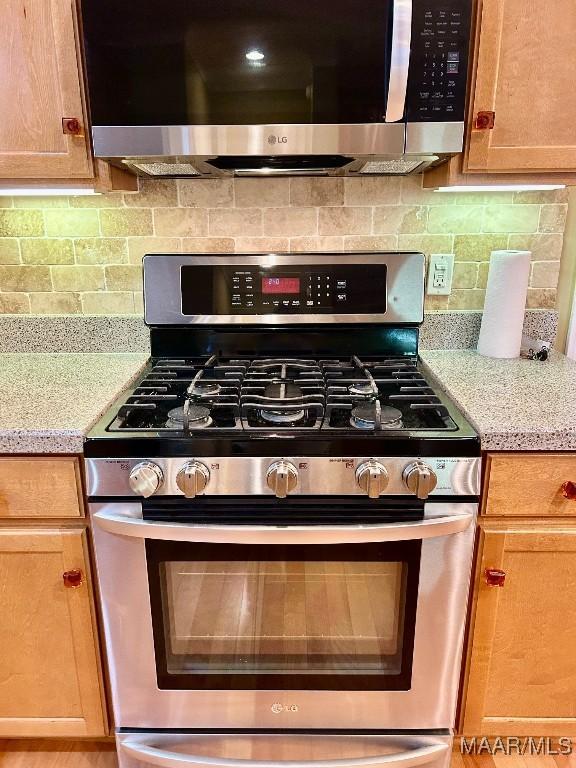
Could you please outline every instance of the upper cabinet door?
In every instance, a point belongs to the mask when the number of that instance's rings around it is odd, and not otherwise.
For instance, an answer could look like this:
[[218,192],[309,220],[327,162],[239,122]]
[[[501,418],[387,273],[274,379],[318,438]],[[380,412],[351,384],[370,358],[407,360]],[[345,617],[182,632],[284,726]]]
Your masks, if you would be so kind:
[[[576,25],[576,3],[572,0],[558,0],[544,4],[539,0],[479,0],[477,66],[475,90],[473,96],[472,122],[479,113],[494,113],[494,128],[472,129],[464,170],[499,172],[555,171],[576,171],[576,91],[574,80]],[[491,118],[488,114],[483,121],[489,124]]]
[[83,93],[74,0],[2,0],[2,20],[0,27],[0,178],[10,179],[91,178],[93,174]]

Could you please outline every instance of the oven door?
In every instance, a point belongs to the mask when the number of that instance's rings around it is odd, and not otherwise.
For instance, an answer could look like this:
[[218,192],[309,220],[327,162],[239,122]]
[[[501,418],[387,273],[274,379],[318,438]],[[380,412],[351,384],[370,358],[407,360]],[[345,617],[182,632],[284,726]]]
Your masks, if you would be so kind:
[[195,515],[193,502],[160,500],[144,514],[140,503],[91,504],[117,726],[132,728],[363,728],[414,729],[451,728],[453,721],[474,530],[475,504],[429,503],[423,509],[388,509],[377,523],[372,515],[363,520],[356,509],[354,522],[322,523],[327,510],[301,525],[288,525],[290,501],[274,524],[257,524],[258,511],[244,508],[241,520],[215,508]]

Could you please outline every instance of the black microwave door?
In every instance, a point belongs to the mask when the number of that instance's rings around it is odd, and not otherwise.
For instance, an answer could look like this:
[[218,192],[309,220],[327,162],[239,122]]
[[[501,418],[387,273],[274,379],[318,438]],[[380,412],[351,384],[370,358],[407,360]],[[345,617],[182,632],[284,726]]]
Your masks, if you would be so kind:
[[93,125],[206,125],[281,124],[338,124],[384,122],[386,103],[392,21],[392,0],[323,0],[293,0],[284,3],[273,0],[134,0],[81,0],[92,118]]

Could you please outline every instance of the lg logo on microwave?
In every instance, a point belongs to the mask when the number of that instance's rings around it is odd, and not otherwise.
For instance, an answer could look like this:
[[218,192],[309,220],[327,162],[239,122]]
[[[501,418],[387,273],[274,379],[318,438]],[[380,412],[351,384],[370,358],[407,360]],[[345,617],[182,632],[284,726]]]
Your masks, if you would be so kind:
[[283,144],[287,144],[288,142],[288,137],[286,136],[277,136],[273,134],[269,135],[267,140],[269,145]]
[[284,704],[277,702],[271,705],[271,711],[275,714],[279,714],[285,712],[290,712],[294,713],[299,711],[298,705],[294,704]]

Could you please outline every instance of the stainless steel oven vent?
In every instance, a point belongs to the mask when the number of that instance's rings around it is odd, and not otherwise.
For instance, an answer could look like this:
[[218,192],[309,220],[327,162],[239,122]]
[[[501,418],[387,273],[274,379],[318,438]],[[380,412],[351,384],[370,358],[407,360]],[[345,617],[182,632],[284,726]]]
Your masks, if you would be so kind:
[[180,177],[185,176],[200,176],[201,174],[194,166],[188,163],[168,163],[164,162],[146,163],[131,162],[126,164],[132,168],[143,172],[151,176],[176,176]]
[[399,159],[381,160],[376,160],[367,162],[359,169],[358,173],[363,174],[390,175],[405,175],[414,171],[422,165],[427,165],[430,163],[424,161],[420,158],[414,160],[398,158]]

